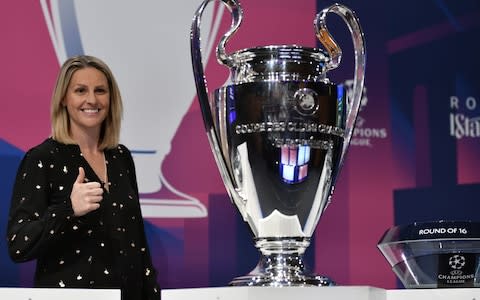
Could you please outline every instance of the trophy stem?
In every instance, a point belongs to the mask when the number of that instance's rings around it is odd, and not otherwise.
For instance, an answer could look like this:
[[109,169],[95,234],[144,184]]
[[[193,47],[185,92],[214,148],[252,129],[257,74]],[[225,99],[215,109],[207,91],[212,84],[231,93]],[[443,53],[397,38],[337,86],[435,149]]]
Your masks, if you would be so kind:
[[330,278],[309,273],[303,261],[303,255],[310,242],[310,238],[294,238],[287,237],[283,238],[255,238],[256,246],[260,251],[261,255],[258,265],[248,274],[234,279],[228,284],[232,286],[276,286],[280,287],[285,286],[331,286],[336,284]]

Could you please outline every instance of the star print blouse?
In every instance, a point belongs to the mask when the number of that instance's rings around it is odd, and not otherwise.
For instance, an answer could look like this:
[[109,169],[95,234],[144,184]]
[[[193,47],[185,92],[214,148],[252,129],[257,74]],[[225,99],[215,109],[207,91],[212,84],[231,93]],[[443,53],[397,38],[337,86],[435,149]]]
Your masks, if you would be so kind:
[[78,167],[84,167],[86,180],[101,182],[91,167],[83,157],[77,145],[65,145],[50,138],[28,151],[20,164],[13,190],[7,236],[10,256],[16,263],[36,259],[35,287],[96,288],[121,288],[122,299],[160,299],[159,289],[146,240],[140,208],[137,184],[133,160],[130,151],[123,145],[104,151],[106,159],[109,181],[108,191],[104,190],[100,208],[81,217],[74,216],[70,196],[73,184],[78,175]]

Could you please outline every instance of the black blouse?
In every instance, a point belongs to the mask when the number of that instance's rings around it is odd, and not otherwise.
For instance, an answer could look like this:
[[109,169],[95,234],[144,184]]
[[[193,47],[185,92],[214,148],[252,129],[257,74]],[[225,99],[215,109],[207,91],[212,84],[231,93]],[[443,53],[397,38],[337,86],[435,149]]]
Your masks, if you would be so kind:
[[123,145],[104,151],[107,164],[109,191],[104,190],[103,199],[100,203],[100,208],[81,217],[74,217],[70,196],[73,184],[77,177],[79,167],[84,167],[86,180],[101,182],[76,145],[65,145],[50,138],[26,153],[19,167],[14,187],[8,225],[7,236],[10,256],[16,263],[36,259],[35,287],[96,288],[120,288],[122,292],[122,299],[160,299],[160,292],[156,279],[156,272],[152,264],[144,230],[144,225],[141,213],[134,164],[130,151]]

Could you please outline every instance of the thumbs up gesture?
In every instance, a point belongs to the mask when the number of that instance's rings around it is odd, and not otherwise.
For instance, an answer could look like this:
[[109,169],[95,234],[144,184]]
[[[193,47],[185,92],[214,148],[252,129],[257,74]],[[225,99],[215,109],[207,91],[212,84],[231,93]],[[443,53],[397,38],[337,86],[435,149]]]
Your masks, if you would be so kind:
[[86,214],[99,208],[100,206],[100,201],[102,200],[103,190],[100,183],[96,182],[85,182],[85,172],[83,168],[79,166],[79,173],[73,185],[72,191],[70,197],[72,204],[73,211],[75,216],[82,216]]

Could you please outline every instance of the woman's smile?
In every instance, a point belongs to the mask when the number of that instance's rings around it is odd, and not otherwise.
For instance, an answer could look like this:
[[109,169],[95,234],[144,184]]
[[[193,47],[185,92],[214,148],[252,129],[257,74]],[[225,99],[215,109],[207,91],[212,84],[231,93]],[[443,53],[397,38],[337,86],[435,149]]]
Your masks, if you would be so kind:
[[78,70],[74,73],[71,80],[63,103],[67,110],[70,118],[70,128],[72,135],[79,131],[92,130],[100,132],[101,126],[103,122],[106,118],[108,113],[110,102],[110,95],[108,82],[105,75],[101,71],[90,67]]

